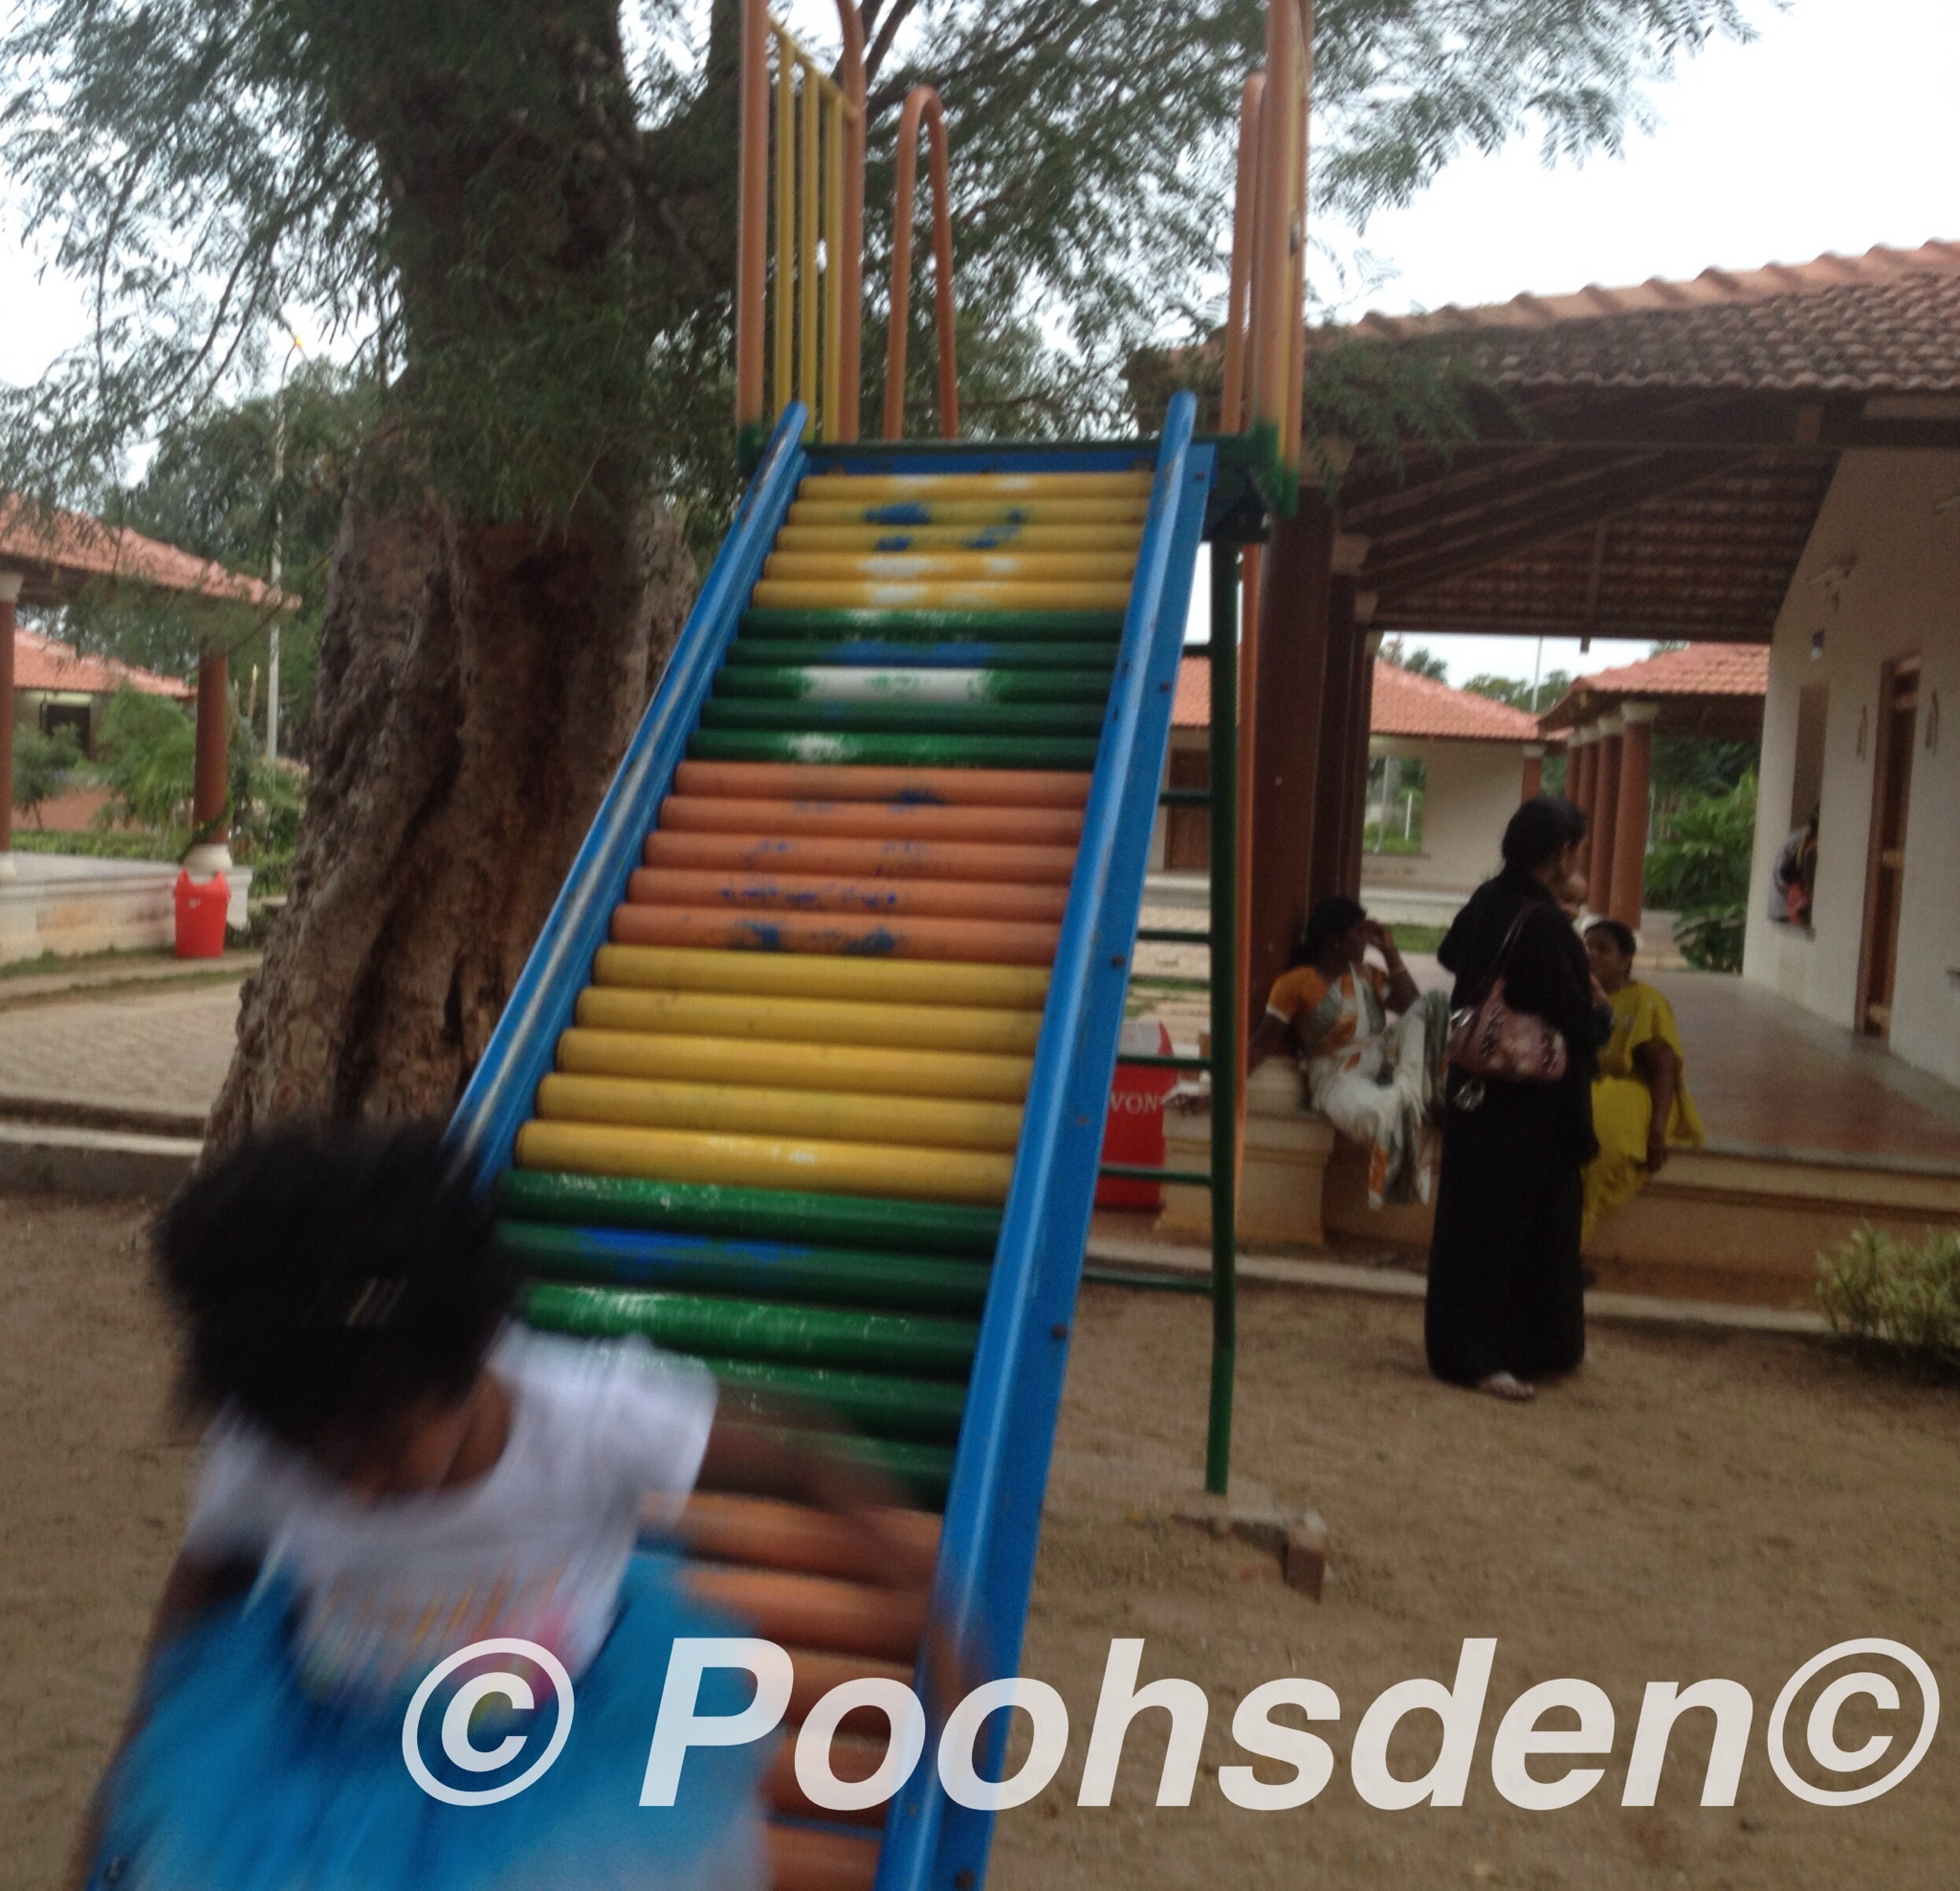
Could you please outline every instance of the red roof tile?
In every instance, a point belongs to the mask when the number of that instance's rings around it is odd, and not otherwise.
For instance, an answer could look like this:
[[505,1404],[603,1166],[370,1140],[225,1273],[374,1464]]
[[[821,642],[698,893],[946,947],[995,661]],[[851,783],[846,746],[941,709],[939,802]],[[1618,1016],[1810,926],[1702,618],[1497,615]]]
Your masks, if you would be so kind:
[[1591,692],[1640,695],[1710,694],[1758,696],[1766,695],[1771,651],[1764,645],[1691,644],[1680,649],[1663,651],[1636,664],[1593,672],[1576,679],[1575,685]]
[[1932,242],[1911,251],[1878,247],[1856,258],[1828,254],[1808,263],[1732,272],[1710,269],[1691,280],[1600,288],[1556,297],[1522,295],[1505,303],[1398,317],[1369,315],[1356,325],[1359,332],[1394,338],[1461,338],[1504,384],[1517,388],[1655,386],[1910,394],[1960,392],[1960,243]]
[[105,694],[126,687],[141,693],[188,701],[195,693],[192,685],[109,658],[80,654],[71,647],[20,627],[15,629],[14,682],[15,691],[41,691]]
[[[1535,719],[1525,712],[1406,671],[1378,658],[1375,665],[1371,734],[1397,737],[1530,742],[1542,739]],[[1207,728],[1210,715],[1210,666],[1204,658],[1186,657],[1181,662],[1173,712],[1174,727]]]
[[267,607],[278,602],[283,609],[295,607],[298,600],[275,594],[266,583],[125,528],[116,528],[84,515],[57,510],[39,515],[16,495],[0,495],[0,566],[49,567],[64,576],[123,580],[165,591],[194,594]]

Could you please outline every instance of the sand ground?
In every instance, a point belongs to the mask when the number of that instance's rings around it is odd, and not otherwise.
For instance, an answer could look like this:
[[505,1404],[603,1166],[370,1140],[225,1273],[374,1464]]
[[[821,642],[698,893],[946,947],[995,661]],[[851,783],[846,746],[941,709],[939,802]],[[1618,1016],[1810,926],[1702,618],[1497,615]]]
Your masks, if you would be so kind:
[[[1802,1660],[1849,1636],[1889,1636],[1915,1648],[1960,1692],[1960,1392],[1880,1375],[1817,1343],[1602,1329],[1586,1373],[1529,1408],[1507,1408],[1436,1386],[1422,1372],[1418,1310],[1406,1304],[1255,1289],[1244,1295],[1236,1469],[1328,1519],[1334,1570],[1322,1604],[1284,1588],[1269,1558],[1167,1518],[1199,1476],[1207,1361],[1204,1304],[1182,1296],[1090,1288],[1080,1312],[1023,1671],[1057,1685],[1072,1714],[1068,1755],[1053,1787],[1000,1822],[991,1882],[999,1891],[1241,1887],[1732,1887],[1734,1891],[1950,1891],[1960,1858],[1960,1736],[1949,1727],[1908,1782],[1866,1807],[1828,1811],[1800,1804],[1773,1780],[1762,1747],[1769,1704]],[[145,1620],[181,1523],[188,1452],[167,1424],[169,1348],[143,1278],[140,1209],[11,1198],[0,1205],[0,1676],[11,1708],[0,1735],[0,1886],[54,1883],[76,1814],[123,1711]],[[1347,1745],[1367,1703],[1395,1681],[1453,1676],[1463,1638],[1497,1637],[1496,1667],[1465,1806],[1387,1814],[1361,1803],[1346,1772]],[[1601,1787],[1569,1811],[1525,1814],[1497,1796],[1487,1760],[1501,1711],[1529,1683],[1571,1675],[1598,1682],[1617,1709],[1617,1738]],[[1109,1811],[1073,1803],[1111,1636],[1144,1637],[1143,1675],[1193,1678],[1213,1703],[1197,1795],[1188,1810],[1153,1807],[1163,1715],[1138,1720]],[[1234,1704],[1251,1685],[1286,1674],[1320,1679],[1340,1697],[1333,1780],[1310,1807],[1273,1814],[1237,1810],[1217,1792]],[[1698,1807],[1706,1734],[1684,1723],[1654,1811],[1618,1803],[1644,1682],[1740,1680],[1756,1699],[1756,1722],[1735,1808]],[[1390,1750],[1404,1777],[1424,1770],[1436,1742],[1419,1716]],[[1854,1704],[1838,1726],[1847,1748],[1896,1723]]]

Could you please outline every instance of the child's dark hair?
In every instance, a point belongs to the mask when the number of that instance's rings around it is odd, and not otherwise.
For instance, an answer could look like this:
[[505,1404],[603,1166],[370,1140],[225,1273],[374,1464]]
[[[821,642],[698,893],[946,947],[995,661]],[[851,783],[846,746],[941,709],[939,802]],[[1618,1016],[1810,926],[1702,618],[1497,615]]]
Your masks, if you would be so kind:
[[1589,938],[1596,934],[1603,934],[1610,938],[1620,955],[1630,960],[1636,956],[1637,941],[1633,931],[1622,922],[1609,918],[1601,918],[1594,921],[1585,928],[1585,935]]
[[512,1269],[493,1241],[494,1208],[432,1127],[380,1130],[288,1126],[253,1136],[187,1186],[163,1213],[153,1233],[162,1284],[188,1329],[184,1389],[192,1404],[209,1409],[230,1401],[286,1442],[304,1446],[341,1417],[385,1419],[429,1394],[459,1397],[468,1391],[512,1302]]

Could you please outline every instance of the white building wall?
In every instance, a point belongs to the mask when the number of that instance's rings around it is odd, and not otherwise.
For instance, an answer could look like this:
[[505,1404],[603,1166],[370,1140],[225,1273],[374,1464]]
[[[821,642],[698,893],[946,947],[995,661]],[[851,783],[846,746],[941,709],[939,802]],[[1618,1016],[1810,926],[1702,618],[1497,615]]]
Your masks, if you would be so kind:
[[[1768,689],[1744,975],[1845,1028],[1855,1028],[1870,835],[1882,665],[1917,652],[1923,663],[1906,833],[1904,898],[1889,1048],[1904,1060],[1950,1083],[1960,1084],[1960,503],[1942,505],[1960,496],[1960,454],[1863,451],[1844,455],[1775,626]],[[1819,683],[1828,687],[1813,935],[1774,922],[1768,915],[1770,879],[1777,850],[1808,810],[1793,813],[1800,693]]]
[[1521,800],[1524,761],[1523,745],[1507,742],[1376,737],[1370,753],[1421,760],[1426,767],[1421,854],[1364,853],[1361,867],[1365,889],[1465,894],[1498,869],[1503,831]]

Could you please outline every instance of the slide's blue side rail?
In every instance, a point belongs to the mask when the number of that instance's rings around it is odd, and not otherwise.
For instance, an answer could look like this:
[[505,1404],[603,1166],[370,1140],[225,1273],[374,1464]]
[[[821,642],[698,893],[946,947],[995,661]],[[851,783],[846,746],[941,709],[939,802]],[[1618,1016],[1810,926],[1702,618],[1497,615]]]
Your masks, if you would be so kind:
[[632,871],[641,862],[643,844],[679,761],[804,471],[804,406],[793,403],[783,413],[676,644],[672,657],[451,1123],[450,1136],[486,1184],[508,1164],[517,1132],[530,1113],[538,1086],[550,1067],[555,1049]]
[[[1093,1197],[1129,969],[1214,451],[1192,442],[1196,400],[1182,392],[1173,398],[1158,451],[1150,507],[1030,1084],[1017,1159],[973,1372],[944,1526],[935,1606],[989,1679],[1016,1672],[1031,1584],[1040,1514]],[[953,1805],[940,1790],[930,1751],[890,1809],[876,1891],[951,1891],[983,1878],[992,1815]],[[991,1718],[980,1764],[982,1776],[999,1776],[1008,1715]]]

